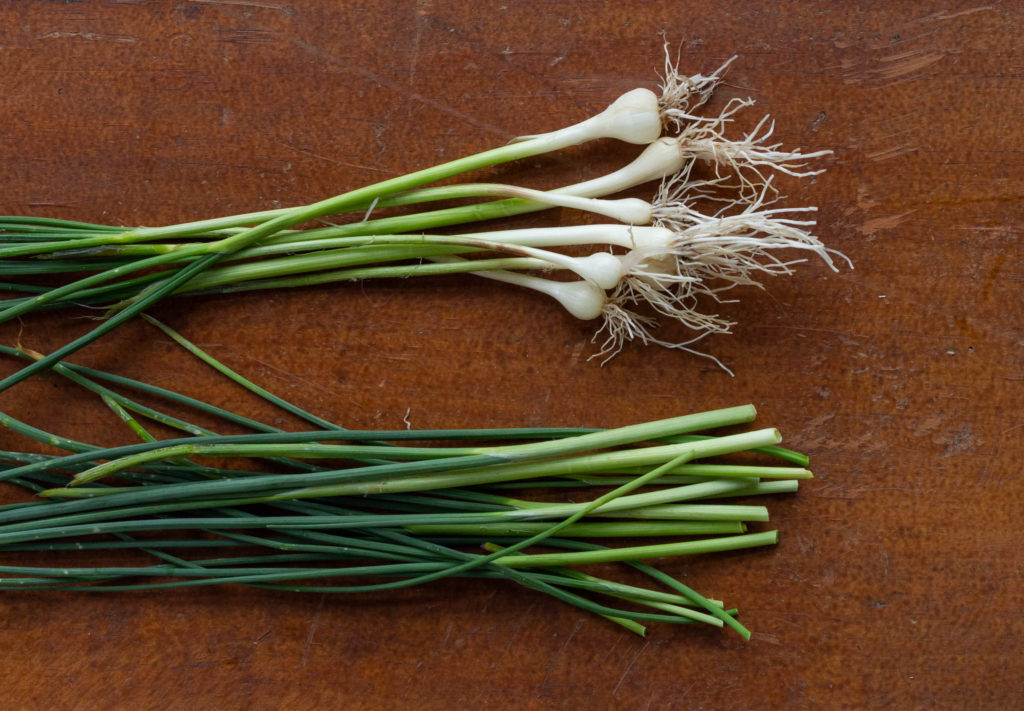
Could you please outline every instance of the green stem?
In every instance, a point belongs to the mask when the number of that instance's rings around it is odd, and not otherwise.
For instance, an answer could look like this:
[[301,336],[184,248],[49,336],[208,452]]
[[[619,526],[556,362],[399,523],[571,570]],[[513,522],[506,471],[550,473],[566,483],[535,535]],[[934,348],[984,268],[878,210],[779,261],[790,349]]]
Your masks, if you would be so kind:
[[[288,494],[298,497],[330,496],[372,493],[398,493],[423,488],[438,489],[473,486],[576,472],[585,473],[606,467],[615,468],[625,462],[635,466],[651,466],[663,463],[695,444],[696,459],[743,451],[764,442],[778,441],[778,431],[768,429],[688,443],[591,454],[540,462],[512,462],[484,469],[461,471],[456,477],[441,473],[418,478],[416,482],[409,480],[382,480],[375,482],[372,491],[367,485],[356,482],[340,482],[335,485],[293,490]],[[556,450],[543,455],[552,456],[572,453],[567,450],[560,452]],[[595,440],[591,448],[611,446],[598,444],[599,440]],[[654,436],[641,439],[655,439]]]
[[[687,522],[639,522],[583,523],[573,524],[562,531],[562,535],[585,538],[600,537],[642,537],[742,533],[746,527],[740,522]],[[463,524],[452,523],[412,525],[405,528],[412,533],[427,535],[441,534],[448,535],[470,535],[484,537],[499,535],[514,536],[530,536],[550,528],[550,523],[510,522],[503,523]]]
[[[118,326],[160,299],[216,261],[217,255],[213,255],[186,266],[172,277],[162,282],[137,301],[108,319],[91,331],[18,371],[0,380],[0,393],[35,373],[48,369],[65,357],[85,346]],[[7,311],[0,313],[0,321],[7,319]]]
[[384,278],[391,279],[462,274],[489,270],[517,270],[536,269],[540,266],[536,260],[528,258],[502,258],[474,260],[457,263],[425,263],[348,268],[288,276],[241,280],[238,272],[218,273],[214,278],[221,284],[199,288],[191,284],[178,293],[189,295],[236,293],[257,290],[305,287],[348,281]]
[[267,401],[298,417],[324,429],[341,431],[345,429],[290,403],[262,388],[214,358],[176,331],[147,314],[142,314],[145,320],[159,329],[176,343],[211,367],[237,384]]
[[[75,247],[87,247],[110,244],[128,244],[166,238],[199,235],[227,227],[252,226],[242,232],[220,240],[212,251],[230,252],[288,227],[328,215],[342,213],[370,204],[376,199],[467,172],[546,153],[564,147],[545,139],[540,138],[507,145],[366,186],[304,206],[252,213],[155,228],[136,228],[78,240]],[[68,246],[64,240],[4,249],[0,247],[0,258],[58,251]]]
[[[517,461],[567,455],[591,449],[613,447],[690,431],[714,428],[751,421],[756,413],[752,406],[740,406],[633,425],[561,439],[507,446],[446,449],[441,452],[427,448],[403,448],[402,455],[409,457],[446,457],[484,454],[497,456],[506,461]],[[193,440],[166,442],[161,449],[152,444],[135,445],[128,451],[124,448],[114,448],[107,453],[112,460],[76,477],[76,482],[89,481],[126,467],[170,456],[201,454],[216,454],[232,456],[263,455],[271,452],[275,455],[310,457],[377,456],[373,448],[317,444],[314,438],[331,439],[357,439],[360,433],[345,431],[342,438],[337,431],[326,437],[319,433],[294,433],[291,440],[285,436],[263,435],[222,436],[215,442]],[[741,451],[768,441],[777,442],[779,437],[777,430],[769,429],[692,443],[705,456]],[[680,448],[689,447],[688,444],[649,448],[665,459],[676,455]],[[24,472],[14,470],[18,476]],[[364,431],[361,438],[368,438]]]
[[[465,253],[473,248],[435,244],[399,245],[386,247],[350,248],[295,255],[226,266],[209,271],[178,290],[178,294],[205,291],[222,290],[222,287],[240,282],[247,282],[251,288],[272,288],[272,284],[281,284],[276,280],[310,273],[318,276],[325,272],[335,274],[340,271],[349,271],[361,265],[372,264],[368,269],[385,269],[381,276],[398,277],[414,275],[418,268],[429,265],[410,265],[400,263],[410,260],[430,257]],[[455,273],[472,271],[464,266],[462,269],[435,270],[435,273]],[[538,268],[538,261],[530,259],[528,268]],[[391,266],[380,266],[380,262],[400,262]],[[339,280],[320,277],[319,283]],[[477,271],[484,266],[474,261],[473,266]],[[358,276],[345,276],[350,279],[368,277]]]
[[778,532],[773,530],[764,532],[710,539],[612,549],[563,553],[506,556],[499,560],[498,564],[516,568],[579,565],[649,559],[661,557],[717,552],[777,544]]

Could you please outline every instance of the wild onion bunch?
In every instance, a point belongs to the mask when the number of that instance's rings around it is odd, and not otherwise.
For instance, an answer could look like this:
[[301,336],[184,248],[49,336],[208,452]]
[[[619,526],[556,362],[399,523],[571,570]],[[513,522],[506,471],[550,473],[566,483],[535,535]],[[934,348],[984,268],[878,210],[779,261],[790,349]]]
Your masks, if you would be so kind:
[[[734,610],[706,597],[644,561],[769,545],[777,542],[777,530],[754,530],[769,518],[763,505],[721,503],[721,499],[796,491],[799,480],[811,477],[805,456],[778,447],[779,433],[771,428],[713,436],[706,431],[749,423],[755,415],[753,406],[735,407],[611,429],[562,428],[364,431],[346,430],[270,394],[217,361],[164,325],[164,332],[236,382],[311,425],[308,431],[287,431],[154,385],[63,362],[53,371],[99,398],[131,431],[136,443],[104,448],[45,432],[5,415],[0,425],[64,452],[58,454],[0,451],[0,479],[36,495],[0,505],[0,589],[122,591],[228,584],[297,591],[376,593],[451,577],[508,581],[548,594],[643,634],[643,622],[696,623],[730,627],[749,639]],[[633,568],[630,583],[601,577],[606,568],[579,568],[613,562]],[[197,415],[233,430],[227,434],[192,422]],[[5,355],[31,359],[43,356],[25,349],[1,348]],[[741,461],[707,461],[744,453]]]
[[[600,357],[610,357],[631,339],[691,351],[694,343],[709,334],[728,333],[734,322],[716,311],[728,290],[740,285],[758,285],[760,276],[790,274],[796,260],[778,255],[782,250],[816,254],[834,269],[833,252],[811,234],[813,207],[777,208],[773,175],[810,176],[822,172],[807,165],[831,151],[802,153],[771,142],[773,125],[766,116],[748,133],[728,138],[739,111],[754,102],[733,98],[717,115],[700,115],[730,62],[709,75],[685,76],[667,59],[659,94],[642,87],[626,93],[597,115],[557,131],[521,137],[504,146],[356,189],[312,204],[159,227],[110,226],[39,217],[0,217],[0,287],[13,295],[0,303],[0,322],[52,307],[87,306],[105,311],[108,317],[95,330],[0,382],[1,390],[53,364],[168,295],[233,292],[375,278],[469,273],[513,284],[551,296],[577,318],[599,321]],[[543,190],[493,183],[467,183],[425,188],[431,182],[605,138],[645,146],[637,158],[617,171],[576,184]],[[433,231],[555,207],[583,210],[596,215],[597,225],[489,231],[479,226],[452,235]],[[693,332],[681,342],[671,342],[653,334],[659,315],[681,323]],[[660,184],[651,200],[608,197],[647,183]],[[470,198],[471,204],[429,210],[433,201]],[[380,216],[387,208],[407,208],[407,213]]]

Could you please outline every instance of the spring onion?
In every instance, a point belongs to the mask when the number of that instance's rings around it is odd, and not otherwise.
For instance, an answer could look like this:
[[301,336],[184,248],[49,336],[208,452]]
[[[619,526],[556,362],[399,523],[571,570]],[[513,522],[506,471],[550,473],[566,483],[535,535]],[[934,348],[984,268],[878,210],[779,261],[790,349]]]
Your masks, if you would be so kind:
[[[701,354],[691,346],[706,335],[728,333],[734,323],[706,306],[721,301],[721,293],[736,286],[758,284],[757,275],[790,274],[795,261],[776,257],[778,249],[799,250],[821,257],[834,270],[836,255],[810,233],[812,207],[777,208],[772,173],[800,178],[821,173],[807,164],[830,153],[790,151],[770,142],[774,126],[767,117],[738,139],[725,135],[750,99],[731,99],[716,116],[699,115],[732,59],[712,74],[685,76],[667,58],[660,95],[643,88],[627,92],[594,116],[559,130],[524,136],[504,146],[360,188],[311,204],[158,227],[122,227],[37,217],[0,216],[0,287],[15,294],[0,303],[0,323],[46,308],[84,306],[107,310],[108,318],[89,333],[0,381],[0,390],[54,364],[164,297],[290,287],[360,279],[467,273],[513,284],[551,296],[575,317],[601,322],[595,338],[604,337],[597,356],[611,357],[632,339]],[[606,138],[645,146],[637,158],[618,170],[576,184],[540,190],[496,183],[467,183],[427,188],[428,183]],[[430,231],[557,207],[584,210],[616,224],[583,228],[550,227],[529,236],[522,231],[475,228],[453,236]],[[694,334],[681,343],[655,336],[656,315],[680,322]],[[650,201],[609,196],[657,180],[662,184]],[[456,198],[474,200],[473,204],[429,210],[430,203]],[[400,206],[412,211],[381,217],[379,211]],[[52,280],[40,285],[31,278],[44,271]]]
[[[777,530],[753,530],[769,518],[764,506],[717,503],[714,499],[772,492],[758,488],[781,481],[789,491],[811,474],[802,455],[778,448],[779,433],[770,428],[714,436],[700,432],[750,423],[756,412],[748,405],[609,429],[571,428],[349,431],[281,400],[219,362],[167,326],[153,322],[176,341],[246,389],[318,427],[307,431],[286,431],[166,389],[65,362],[56,363],[54,371],[110,409],[136,441],[115,448],[61,438],[5,415],[7,429],[66,452],[62,454],[0,451],[0,479],[35,495],[0,505],[0,590],[130,591],[227,584],[299,591],[378,593],[446,578],[504,580],[543,592],[643,635],[646,622],[729,626],[748,639],[750,633],[722,603],[705,597],[643,561],[774,545]],[[600,577],[613,562],[632,568],[636,579],[622,582]],[[0,348],[4,355],[32,360],[43,356],[25,349]],[[190,421],[196,413],[221,424],[203,428]],[[181,436],[160,439],[152,426],[175,429]],[[745,454],[739,463],[703,460]],[[133,390],[160,404],[141,404]],[[502,489],[519,486],[520,495],[512,498]],[[196,458],[216,456],[216,468]]]

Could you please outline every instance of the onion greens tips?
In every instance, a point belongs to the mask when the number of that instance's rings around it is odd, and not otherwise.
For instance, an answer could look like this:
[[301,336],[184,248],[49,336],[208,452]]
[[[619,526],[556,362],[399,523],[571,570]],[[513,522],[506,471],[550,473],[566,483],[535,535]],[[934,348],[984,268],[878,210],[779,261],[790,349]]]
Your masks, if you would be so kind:
[[[721,602],[705,597],[644,560],[659,559],[678,571],[676,557],[773,545],[779,533],[762,527],[769,514],[764,506],[718,500],[793,491],[811,475],[804,456],[778,447],[779,432],[771,427],[710,436],[701,432],[751,423],[755,408],[742,406],[608,429],[562,428],[350,431],[285,402],[225,366],[168,327],[152,321],[177,342],[240,385],[316,428],[286,431],[160,387],[64,362],[55,365],[54,372],[98,398],[126,427],[134,443],[105,448],[60,437],[5,416],[2,424],[12,431],[66,452],[52,455],[13,451],[0,452],[0,479],[36,495],[0,506],[0,590],[134,591],[225,584],[297,591],[378,593],[449,578],[510,581],[594,613],[641,635],[649,622],[728,626],[747,639],[751,634]],[[609,579],[613,563],[633,570],[623,581]],[[1,347],[6,356],[34,359],[41,354]],[[207,428],[191,422],[197,415],[220,424]],[[169,428],[179,436],[157,437]]]

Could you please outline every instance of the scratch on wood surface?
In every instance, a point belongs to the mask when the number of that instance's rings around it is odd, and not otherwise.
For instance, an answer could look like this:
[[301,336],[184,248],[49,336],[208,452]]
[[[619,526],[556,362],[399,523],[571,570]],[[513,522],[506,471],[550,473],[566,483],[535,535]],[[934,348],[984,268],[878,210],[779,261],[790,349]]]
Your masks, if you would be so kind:
[[130,43],[138,42],[139,38],[131,35],[107,34],[88,32],[58,31],[54,31],[46,34],[37,36],[36,39],[47,39],[76,38],[91,41],[106,41]]
[[226,6],[236,6],[275,10],[288,15],[293,15],[297,14],[295,9],[286,5],[263,2],[256,2],[248,0],[188,0],[189,4],[221,5]]
[[296,147],[286,143],[278,141],[278,144],[295,151],[301,153],[342,166],[388,174],[392,172],[374,166],[352,163],[336,159],[314,152],[309,149]]
[[859,209],[866,211],[882,203],[881,200],[876,199],[869,194],[865,186],[859,186],[858,188],[856,204]]
[[825,425],[835,418],[835,413],[828,412],[830,413],[824,413],[813,418],[807,422],[805,426],[807,430],[814,430]]
[[568,43],[559,50],[557,55],[549,62],[548,66],[553,67],[567,58],[571,50],[575,48],[575,42],[570,38]]
[[[1001,434],[1006,435],[1019,429],[1024,428],[1024,422],[1023,422],[1002,430]],[[1013,379],[1009,378],[1004,379],[1011,380],[1019,380],[1024,379],[1024,377],[1020,378]]]
[[617,682],[612,692],[612,696],[616,695],[623,682],[632,671],[641,655],[646,651],[650,644],[650,641],[645,641],[642,646],[624,670]]
[[873,84],[884,86],[910,81],[920,78],[919,73],[924,69],[940,61],[946,55],[932,51],[927,53],[914,49],[874,60],[867,67],[859,60],[843,60],[840,65],[846,84]]
[[290,384],[299,383],[310,387],[324,393],[336,397],[340,394],[329,388],[318,383],[313,379],[304,377],[287,369],[281,368],[270,363],[257,358],[252,358],[253,362],[267,369],[269,373]]
[[619,635],[615,637],[614,641],[607,649],[604,656],[604,660],[613,659],[617,658],[616,651],[620,643],[626,637],[623,635]]
[[907,215],[916,211],[910,210],[899,214],[870,219],[861,226],[858,231],[864,235],[870,235],[882,230],[891,229],[899,225]]
[[978,6],[980,7],[971,8],[955,12],[949,13],[942,11],[923,17],[921,21],[936,20],[948,20],[985,11],[994,10],[994,6]]
[[563,644],[548,664],[546,672],[540,687],[542,689],[546,686],[554,668],[556,667],[559,660],[561,659],[570,643],[585,623],[585,620],[580,619]]
[[414,27],[411,45],[411,50],[409,74],[408,84],[413,86],[415,78],[417,61],[419,57],[421,39],[429,17],[429,9],[425,8],[426,0],[417,0],[414,12]]
[[918,151],[918,146],[911,144],[903,144],[872,152],[865,155],[867,159],[875,162],[879,162],[892,159]]
[[837,39],[833,43],[837,49],[845,49],[864,45],[874,49],[880,49],[915,41],[932,36],[939,30],[939,23],[995,9],[995,6],[980,6],[954,12],[936,11],[914,19],[885,26],[872,33],[867,37],[859,37],[855,39]]
[[274,33],[267,30],[259,29],[237,28],[226,28],[217,30],[218,40],[226,42],[233,42],[243,44],[267,44],[275,41]]
[[882,58],[878,61],[891,65],[877,70],[879,75],[883,79],[892,81],[914,73],[941,60],[945,56],[940,53],[923,53],[918,50],[912,50],[894,56]]
[[311,622],[302,656],[300,667],[305,667],[308,661],[309,654],[312,646],[318,624],[318,621],[326,598],[326,594],[322,594],[319,600]]

